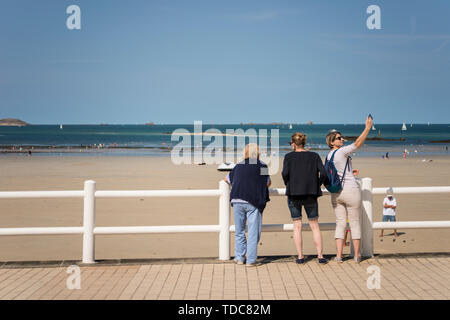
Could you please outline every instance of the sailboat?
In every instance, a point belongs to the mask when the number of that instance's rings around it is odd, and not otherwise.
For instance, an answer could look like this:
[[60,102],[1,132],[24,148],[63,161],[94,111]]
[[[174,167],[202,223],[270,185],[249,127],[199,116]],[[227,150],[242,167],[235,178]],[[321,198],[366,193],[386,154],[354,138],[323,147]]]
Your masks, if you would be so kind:
[[406,131],[407,130],[406,125],[404,122],[401,129],[402,131]]
[[376,129],[374,125],[372,125],[372,130],[375,131]]
[[61,123],[59,127],[61,129],[63,129],[63,125]]
[[290,124],[289,127],[289,129],[292,129],[292,124]]

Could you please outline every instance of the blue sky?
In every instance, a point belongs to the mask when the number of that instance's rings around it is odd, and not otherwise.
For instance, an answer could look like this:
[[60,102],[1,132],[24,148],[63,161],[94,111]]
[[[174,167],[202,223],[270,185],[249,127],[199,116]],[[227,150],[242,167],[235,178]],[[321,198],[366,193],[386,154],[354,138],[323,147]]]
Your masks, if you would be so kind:
[[[368,113],[373,113],[376,123],[428,122],[450,123],[450,1],[443,0],[423,1],[264,1],[245,1],[99,0],[0,0],[0,118],[13,117],[37,124],[69,123],[76,124],[99,123],[192,123],[195,119],[208,123],[272,122],[360,123]],[[68,30],[66,26],[66,7],[75,3],[81,7],[81,30]],[[381,7],[381,30],[368,30],[366,9],[371,3]]]

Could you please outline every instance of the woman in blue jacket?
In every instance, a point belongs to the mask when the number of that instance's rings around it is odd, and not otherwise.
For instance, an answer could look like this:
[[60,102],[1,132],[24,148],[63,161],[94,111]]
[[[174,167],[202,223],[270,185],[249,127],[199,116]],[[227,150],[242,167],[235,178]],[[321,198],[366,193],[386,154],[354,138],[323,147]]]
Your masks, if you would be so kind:
[[[235,233],[235,262],[238,264],[245,264],[250,267],[257,265],[257,245],[260,239],[262,224],[262,214],[267,202],[270,201],[268,188],[271,182],[268,173],[268,166],[259,160],[260,152],[258,145],[254,144],[247,144],[244,150],[244,160],[235,166],[225,179],[231,186],[230,201],[234,211]],[[248,238],[245,237],[245,228],[248,220]]]

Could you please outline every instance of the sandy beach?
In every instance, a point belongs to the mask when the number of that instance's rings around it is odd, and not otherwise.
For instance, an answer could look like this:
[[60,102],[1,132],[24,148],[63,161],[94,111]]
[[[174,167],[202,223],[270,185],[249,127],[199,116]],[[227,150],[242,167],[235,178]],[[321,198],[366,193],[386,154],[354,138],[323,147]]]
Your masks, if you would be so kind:
[[[82,190],[84,181],[91,179],[96,181],[98,190],[202,189],[217,189],[219,181],[225,174],[217,171],[217,165],[173,165],[169,157],[61,156],[30,156],[0,156],[0,191],[67,190]],[[127,199],[98,199],[96,205],[96,226],[188,225],[193,224],[218,224],[218,198],[131,198]],[[124,235],[96,236],[96,259],[218,257],[218,233],[187,234]],[[374,187],[450,186],[450,157],[434,156],[432,162],[422,162],[422,157],[417,156],[406,159],[396,158],[385,160],[379,158],[355,157],[352,165],[360,170],[359,177],[372,177]],[[0,227],[31,227],[82,226],[83,199],[0,199]],[[0,261],[71,260],[80,260],[82,253],[82,235],[57,236],[0,236]],[[400,237],[396,241],[391,230],[386,230],[383,238],[378,237],[379,231],[375,231],[374,238],[375,253],[446,252],[450,251],[450,229],[407,229],[399,231]],[[397,221],[449,220],[449,196],[444,194],[436,195],[396,195],[398,205]],[[258,255],[296,255],[291,232],[262,233]],[[291,223],[285,197],[272,197],[263,215],[263,223]],[[319,202],[320,222],[335,222],[329,196],[322,196]],[[324,254],[335,254],[334,232],[323,231]],[[376,195],[374,199],[374,221],[381,221],[383,195]],[[310,232],[304,232],[304,254],[316,254]],[[272,177],[272,188],[284,188],[280,170]]]

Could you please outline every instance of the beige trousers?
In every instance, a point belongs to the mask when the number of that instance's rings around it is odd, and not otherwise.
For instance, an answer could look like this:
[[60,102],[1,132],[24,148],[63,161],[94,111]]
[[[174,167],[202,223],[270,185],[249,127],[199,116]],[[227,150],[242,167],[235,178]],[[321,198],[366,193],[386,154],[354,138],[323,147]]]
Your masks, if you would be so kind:
[[345,239],[345,231],[347,223],[347,214],[350,227],[352,239],[361,239],[360,211],[361,207],[361,192],[359,188],[347,187],[349,188],[343,188],[339,193],[335,193],[331,194],[331,198],[332,204],[336,218],[336,224],[335,239]]

